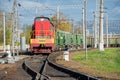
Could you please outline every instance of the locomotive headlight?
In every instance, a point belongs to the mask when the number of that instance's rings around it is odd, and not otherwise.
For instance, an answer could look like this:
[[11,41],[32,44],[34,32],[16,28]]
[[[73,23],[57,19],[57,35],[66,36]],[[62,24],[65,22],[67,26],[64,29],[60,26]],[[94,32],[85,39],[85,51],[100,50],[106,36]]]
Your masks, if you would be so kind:
[[40,21],[44,21],[43,17],[42,19],[41,17]]

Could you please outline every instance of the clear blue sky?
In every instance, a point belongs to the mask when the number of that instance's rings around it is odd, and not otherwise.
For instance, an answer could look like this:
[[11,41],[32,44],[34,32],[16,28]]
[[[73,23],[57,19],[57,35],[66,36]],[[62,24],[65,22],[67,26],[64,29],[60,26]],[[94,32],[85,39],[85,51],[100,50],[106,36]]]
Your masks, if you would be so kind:
[[[83,20],[82,19],[82,10],[83,0],[18,0],[18,3],[22,4],[21,5],[21,7],[19,9],[19,14],[23,15],[19,17],[21,22],[27,23],[33,21],[33,19],[35,16],[35,6],[39,7],[41,9],[38,9],[38,13],[39,15],[48,16],[51,14],[55,14],[56,8],[56,6],[60,5],[60,10],[63,14],[71,19],[73,19],[77,21]],[[104,10],[108,13],[109,19],[113,19],[116,20],[114,19],[120,20],[120,0],[104,0],[104,7],[108,9],[106,10]],[[87,19],[89,20],[93,20],[93,13],[96,9],[96,0],[87,0]],[[12,10],[12,1],[14,0],[0,0],[0,11],[2,11],[11,12]],[[82,7],[73,6],[75,7],[67,7],[67,5],[79,5]],[[48,7],[50,8],[48,9],[46,9],[45,6]],[[39,2],[36,2],[37,1]]]

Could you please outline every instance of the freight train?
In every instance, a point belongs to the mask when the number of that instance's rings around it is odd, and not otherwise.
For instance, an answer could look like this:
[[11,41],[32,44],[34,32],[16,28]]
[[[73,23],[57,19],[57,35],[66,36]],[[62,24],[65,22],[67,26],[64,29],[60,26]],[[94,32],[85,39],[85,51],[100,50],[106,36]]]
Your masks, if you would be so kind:
[[[108,47],[120,47],[120,35],[115,35],[113,36],[109,35],[108,38]],[[87,46],[93,48],[94,46],[94,37],[93,36],[89,36],[87,39],[88,43],[87,41]],[[107,39],[105,34],[104,37],[104,47],[107,47]],[[98,44],[97,47],[99,46]],[[97,40],[98,40],[98,39],[97,38]]]
[[59,30],[56,30],[55,32],[55,27],[51,21],[48,17],[36,17],[34,20],[34,25],[33,23],[32,29],[30,43],[30,49],[33,53],[38,54],[43,53],[41,54],[47,53],[51,53],[51,52],[56,50],[63,49],[66,47],[64,46],[73,47],[80,47],[82,44],[82,36],[79,34],[72,34],[72,33]]

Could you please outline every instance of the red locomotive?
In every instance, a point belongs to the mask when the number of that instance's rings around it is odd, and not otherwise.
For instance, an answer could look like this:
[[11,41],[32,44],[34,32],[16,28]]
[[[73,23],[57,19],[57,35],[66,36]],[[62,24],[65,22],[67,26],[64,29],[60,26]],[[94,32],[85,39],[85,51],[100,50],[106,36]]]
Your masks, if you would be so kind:
[[36,54],[39,53],[51,53],[52,50],[54,50],[54,45],[55,47],[54,43],[55,31],[54,26],[48,17],[36,17],[34,20],[34,25],[33,23],[32,29],[30,43],[30,48],[32,52]]

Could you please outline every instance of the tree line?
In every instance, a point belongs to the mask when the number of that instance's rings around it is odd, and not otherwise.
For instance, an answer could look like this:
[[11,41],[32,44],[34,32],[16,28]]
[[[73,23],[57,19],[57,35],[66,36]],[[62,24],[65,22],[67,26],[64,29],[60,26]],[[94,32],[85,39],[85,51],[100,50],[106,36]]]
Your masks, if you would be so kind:
[[[60,14],[60,18],[58,20],[57,18],[57,14],[54,15],[50,18],[53,23],[55,26],[55,30],[60,30],[68,32],[72,32],[74,24],[73,26],[73,20],[71,19],[67,19],[67,18],[64,14]],[[11,15],[10,13],[6,15],[6,45],[11,45],[12,41],[11,43],[12,39],[12,24],[13,26],[12,17],[12,13]],[[24,26],[25,28],[23,30],[23,34],[22,32],[20,36],[22,37],[25,36],[26,38],[26,42],[28,45],[31,37],[30,33],[32,30],[32,25],[26,25]],[[0,37],[0,45],[3,45],[3,16],[1,11],[0,13],[0,34],[1,32]],[[82,28],[78,27],[77,27],[73,30],[76,30],[73,32],[81,33],[80,29]]]

